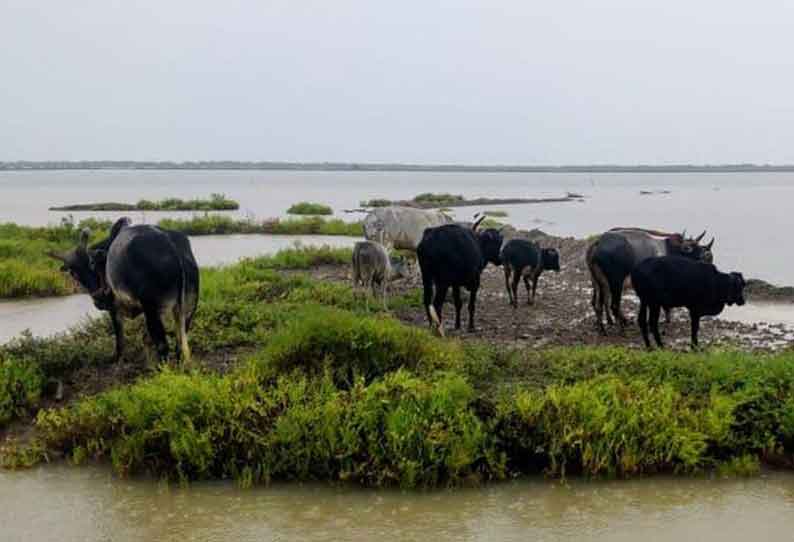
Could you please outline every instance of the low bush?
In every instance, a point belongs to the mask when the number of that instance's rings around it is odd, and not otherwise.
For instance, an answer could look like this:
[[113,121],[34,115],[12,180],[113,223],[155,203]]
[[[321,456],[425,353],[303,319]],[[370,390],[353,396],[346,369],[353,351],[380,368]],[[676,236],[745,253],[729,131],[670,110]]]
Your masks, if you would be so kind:
[[288,214],[301,215],[332,215],[333,211],[331,207],[324,204],[308,202],[300,202],[290,206],[287,212]]

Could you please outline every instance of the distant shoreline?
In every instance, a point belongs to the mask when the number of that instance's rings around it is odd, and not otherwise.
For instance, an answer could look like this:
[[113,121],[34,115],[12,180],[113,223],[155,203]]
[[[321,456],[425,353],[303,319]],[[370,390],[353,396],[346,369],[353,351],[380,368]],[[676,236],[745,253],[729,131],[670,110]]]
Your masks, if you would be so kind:
[[794,172],[794,164],[779,165],[737,164],[711,165],[581,165],[546,166],[514,165],[486,165],[367,163],[325,162],[252,162],[218,161],[184,162],[110,161],[14,161],[0,163],[0,171],[61,170],[246,170],[319,171],[458,172],[493,173],[703,173],[760,172]]

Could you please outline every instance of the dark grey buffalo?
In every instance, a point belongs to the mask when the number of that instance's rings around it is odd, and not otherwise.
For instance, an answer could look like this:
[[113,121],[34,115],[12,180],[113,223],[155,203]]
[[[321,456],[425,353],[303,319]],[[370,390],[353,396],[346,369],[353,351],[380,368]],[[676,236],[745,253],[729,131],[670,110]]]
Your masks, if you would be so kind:
[[128,218],[122,218],[114,224],[109,237],[89,247],[90,231],[82,231],[78,247],[64,254],[49,254],[63,262],[62,270],[69,273],[91,296],[96,307],[110,314],[116,339],[115,359],[121,359],[124,348],[123,318],[134,318],[144,313],[148,331],[161,359],[167,358],[169,350],[163,319],[164,314],[172,313],[175,322],[179,353],[185,362],[190,360],[188,333],[198,303],[199,271],[188,238],[184,234],[149,225],[131,225]]
[[628,321],[621,311],[621,303],[624,287],[630,286],[630,272],[641,262],[648,258],[672,255],[678,255],[699,261],[710,263],[713,259],[712,249],[714,240],[705,246],[699,244],[706,232],[695,238],[686,238],[684,234],[670,233],[639,228],[613,228],[602,235],[589,246],[586,255],[586,262],[590,271],[593,288],[592,305],[596,314],[597,324],[602,333],[606,333],[602,319],[605,311],[608,323],[613,323],[609,310],[605,310],[609,299],[612,314],[622,329]]
[[744,293],[745,281],[741,273],[721,273],[711,264],[697,262],[681,256],[667,256],[647,259],[636,266],[631,275],[635,290],[640,300],[639,323],[645,345],[650,348],[648,333],[648,320],[657,345],[663,347],[658,326],[660,310],[678,307],[687,307],[691,321],[691,342],[694,349],[698,346],[699,321],[702,316],[714,316],[720,314],[726,304],[745,304]]
[[505,284],[508,294],[509,302],[513,307],[517,307],[517,292],[519,281],[523,278],[528,296],[528,304],[534,304],[538,280],[544,270],[560,271],[559,254],[555,248],[547,248],[541,249],[537,243],[523,239],[513,239],[504,244],[501,251],[501,258],[505,276]]
[[426,229],[417,248],[417,255],[422,276],[423,288],[423,301],[430,324],[442,337],[444,333],[441,320],[442,310],[449,287],[452,287],[456,313],[455,328],[461,328],[461,314],[462,302],[460,289],[463,287],[470,291],[468,304],[469,316],[468,327],[470,332],[475,329],[474,321],[476,301],[476,295],[480,285],[481,273],[489,262],[497,265],[501,265],[500,254],[503,237],[497,230],[489,229],[482,232],[476,232],[479,223],[485,218],[482,217],[469,228],[456,224],[449,224]]

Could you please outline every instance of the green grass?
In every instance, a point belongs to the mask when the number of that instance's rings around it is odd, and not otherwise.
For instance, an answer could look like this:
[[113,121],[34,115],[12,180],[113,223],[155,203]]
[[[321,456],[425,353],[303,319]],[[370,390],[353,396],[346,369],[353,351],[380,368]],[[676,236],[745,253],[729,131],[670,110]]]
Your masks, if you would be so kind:
[[290,206],[287,212],[288,214],[299,215],[332,215],[333,211],[331,207],[325,204],[308,202],[300,202]]
[[177,198],[168,198],[156,201],[142,199],[135,204],[109,202],[82,204],[70,205],[50,208],[50,210],[65,211],[130,211],[134,210],[143,211],[207,211],[236,210],[240,208],[238,202],[228,199],[222,194],[213,193],[209,199],[196,198],[188,200]]
[[275,219],[263,221],[242,220],[222,215],[205,214],[187,219],[163,219],[157,224],[161,227],[178,231],[191,235],[252,234],[305,235],[324,235],[363,236],[363,227],[360,222],[346,222],[340,219],[325,219],[316,216],[285,220]]
[[[219,269],[202,270],[201,304],[190,338],[199,367],[160,369],[138,380],[37,414],[33,441],[7,444],[0,450],[0,463],[10,466],[28,464],[62,453],[76,461],[109,460],[120,474],[148,473],[178,480],[233,478],[243,485],[280,480],[354,481],[364,485],[413,487],[463,485],[533,473],[625,477],[663,472],[684,473],[715,471],[721,476],[754,474],[762,461],[794,462],[794,352],[764,355],[719,350],[694,353],[663,351],[647,352],[614,347],[513,350],[438,338],[380,312],[368,312],[349,286],[319,282],[281,269],[347,259],[349,251],[295,249],[273,257],[253,259]],[[43,339],[23,338],[0,349],[0,424],[36,412],[52,378],[68,378],[84,366],[102,368],[114,350],[107,320],[92,321],[61,337]],[[147,358],[143,327],[138,320],[129,325],[129,360],[143,364]],[[224,352],[235,355],[238,363],[222,375],[211,369],[210,360]]]
[[503,218],[508,216],[508,213],[506,211],[496,210],[487,210],[482,213],[486,216],[492,217]]

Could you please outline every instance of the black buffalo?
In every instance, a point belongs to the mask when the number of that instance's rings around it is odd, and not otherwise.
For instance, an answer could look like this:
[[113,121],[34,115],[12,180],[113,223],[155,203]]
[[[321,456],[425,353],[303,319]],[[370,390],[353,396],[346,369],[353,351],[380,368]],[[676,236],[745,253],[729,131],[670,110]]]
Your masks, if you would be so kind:
[[171,311],[175,322],[179,353],[185,361],[191,360],[187,335],[198,303],[199,271],[188,238],[184,234],[149,225],[130,225],[129,218],[122,218],[114,224],[108,237],[89,247],[90,232],[83,229],[78,247],[64,254],[49,254],[63,262],[62,270],[69,273],[91,296],[96,307],[110,314],[116,339],[115,360],[121,359],[124,348],[123,317],[134,318],[144,313],[148,331],[161,359],[167,358],[169,350],[163,319],[164,315]]
[[517,307],[517,291],[519,282],[522,277],[528,294],[528,304],[534,304],[538,279],[544,270],[560,271],[559,254],[555,248],[540,248],[537,243],[522,239],[514,239],[507,242],[501,250],[501,258],[505,276],[505,283],[510,303],[513,307]]
[[713,264],[696,262],[688,258],[677,256],[652,257],[642,262],[632,271],[631,276],[635,291],[640,299],[639,322],[645,345],[650,348],[648,333],[648,319],[656,342],[659,347],[663,347],[658,327],[661,308],[687,307],[691,321],[691,340],[693,348],[698,346],[699,321],[702,316],[711,316],[720,314],[726,305],[743,305],[745,301],[743,292],[745,281],[741,273],[720,273]]
[[488,229],[479,233],[475,230],[484,217],[481,217],[470,229],[454,223],[426,229],[417,248],[417,257],[421,271],[424,293],[424,304],[429,322],[440,335],[444,334],[441,320],[442,310],[448,288],[452,287],[456,313],[455,329],[460,329],[462,304],[460,288],[464,287],[470,292],[468,306],[469,312],[468,329],[473,332],[476,300],[476,295],[480,285],[480,276],[488,262],[500,265],[500,250],[503,236],[495,229]]
[[622,293],[633,268],[647,258],[671,255],[678,255],[710,263],[713,259],[712,248],[714,240],[706,245],[698,244],[706,232],[693,239],[684,237],[684,234],[668,233],[638,228],[615,228],[603,234],[589,246],[586,255],[586,262],[589,269],[593,286],[592,305],[595,312],[599,329],[604,333],[603,315],[605,311],[607,320],[611,325],[612,321],[607,305],[607,298],[611,301],[610,306],[612,313],[622,329],[628,322],[621,310]]

